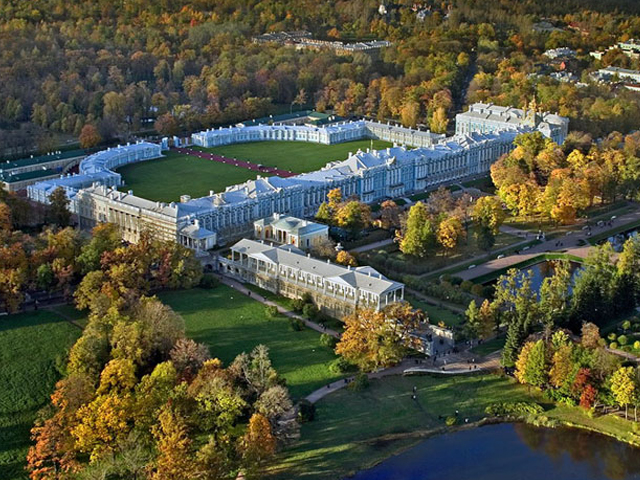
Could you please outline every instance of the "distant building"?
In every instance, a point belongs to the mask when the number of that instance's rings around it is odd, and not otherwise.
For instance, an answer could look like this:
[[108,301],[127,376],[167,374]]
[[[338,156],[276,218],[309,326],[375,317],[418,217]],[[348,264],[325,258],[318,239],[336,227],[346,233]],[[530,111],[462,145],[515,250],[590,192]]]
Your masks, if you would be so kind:
[[616,49],[620,49],[626,55],[631,58],[640,58],[640,41],[632,39],[624,42],[619,42],[616,44],[607,48],[603,51],[594,51],[589,53],[592,57],[599,60],[609,51]]
[[640,83],[640,71],[621,68],[610,66],[599,70],[593,75],[597,80],[610,81],[615,78],[622,80],[631,80],[636,83]]
[[551,59],[568,58],[575,58],[577,52],[567,47],[559,47],[561,48],[552,49],[545,51],[544,54],[547,57]]
[[556,114],[545,112],[537,112],[537,104],[533,103],[525,110],[511,107],[504,107],[491,104],[476,103],[470,106],[469,111],[456,115],[456,134],[464,134],[470,132],[491,132],[522,128],[529,128],[537,130],[560,145],[563,143],[568,133],[569,120]]
[[539,33],[546,33],[559,32],[564,30],[555,26],[549,21],[544,20],[539,22],[532,25],[532,30]]
[[404,298],[404,284],[388,279],[371,267],[347,267],[315,259],[293,246],[272,246],[252,240],[243,239],[231,247],[229,258],[219,258],[219,269],[226,274],[288,298],[299,298],[306,294],[311,295],[314,303],[321,311],[336,318],[342,318],[353,313],[359,308],[371,308],[379,310]]
[[370,53],[377,53],[381,48],[391,46],[391,42],[384,40],[365,41],[361,42],[344,43],[340,41],[320,40],[314,39],[311,33],[306,31],[296,31],[292,32],[286,32],[268,33],[256,36],[252,39],[254,43],[261,43],[274,42],[283,45],[289,45],[294,46],[299,49],[331,49],[339,55],[349,55],[357,52]]
[[307,251],[329,240],[329,226],[307,220],[298,218],[292,216],[275,213],[274,215],[254,221],[254,239],[261,240],[282,244],[290,244]]

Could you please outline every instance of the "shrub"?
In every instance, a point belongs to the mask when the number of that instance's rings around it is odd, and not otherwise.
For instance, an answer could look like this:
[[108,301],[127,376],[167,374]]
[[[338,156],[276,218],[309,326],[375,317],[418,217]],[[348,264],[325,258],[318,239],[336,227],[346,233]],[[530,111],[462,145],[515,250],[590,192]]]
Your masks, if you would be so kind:
[[314,404],[305,399],[304,399],[299,402],[298,407],[298,418],[301,423],[312,422],[315,418],[316,409]]
[[321,345],[329,348],[333,348],[335,347],[337,343],[337,339],[329,334],[323,333],[320,337],[320,343]]
[[612,349],[616,349],[618,348],[618,344],[615,342],[611,342],[609,346]]
[[617,343],[621,346],[623,346],[627,344],[628,343],[628,339],[626,335],[620,335],[617,339]]
[[448,416],[445,421],[446,425],[448,426],[452,426],[456,425],[457,421],[457,418],[454,416]]
[[464,291],[466,292],[470,292],[474,284],[470,281],[469,280],[465,280],[460,284],[460,288]]
[[631,321],[629,320],[625,320],[622,324],[622,326],[623,330],[627,331],[628,330],[631,328]]
[[269,318],[275,318],[279,315],[278,309],[275,305],[269,305],[265,307],[265,315]]
[[339,374],[346,373],[350,371],[354,371],[355,366],[349,363],[348,361],[341,357],[339,357],[332,361],[329,365],[329,371],[333,373]]
[[304,308],[305,304],[304,300],[300,298],[296,299],[294,299],[291,303],[291,307],[294,312],[298,312],[298,313],[302,312],[303,308]]
[[358,373],[348,386],[353,391],[357,392],[361,391],[365,389],[369,386],[369,381],[368,376],[364,373]]
[[295,318],[291,319],[290,320],[290,326],[292,330],[297,331],[302,331],[304,327],[304,324],[302,320]]
[[461,285],[463,281],[462,278],[455,276],[452,277],[451,276],[449,281],[452,285],[456,286],[460,286]]
[[615,341],[616,339],[616,334],[614,333],[610,333],[607,337],[607,339],[611,341]]
[[303,317],[307,318],[312,320],[316,318],[319,312],[316,306],[308,303],[303,306],[302,313]]
[[483,294],[484,289],[483,285],[479,284],[474,284],[472,288],[471,289],[471,293],[477,296],[482,296]]
[[306,292],[302,295],[301,300],[306,304],[311,304],[313,303],[313,299],[310,293],[308,292]]
[[536,403],[530,402],[497,402],[486,407],[485,412],[486,414],[496,416],[525,415],[542,413],[544,410],[542,406]]
[[636,340],[633,345],[634,350],[640,350],[640,341],[638,340]]
[[495,286],[493,285],[486,285],[488,286],[483,286],[482,298],[483,297],[489,299],[493,298],[495,291]]
[[212,289],[217,287],[220,283],[219,279],[214,276],[209,274],[206,274],[202,276],[202,277],[199,284],[200,288],[207,289]]

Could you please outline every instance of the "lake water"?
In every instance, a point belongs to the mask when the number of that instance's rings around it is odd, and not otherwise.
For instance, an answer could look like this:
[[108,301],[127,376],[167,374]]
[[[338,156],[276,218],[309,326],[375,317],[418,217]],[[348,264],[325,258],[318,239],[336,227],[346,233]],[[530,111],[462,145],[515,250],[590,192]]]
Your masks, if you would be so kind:
[[583,480],[619,480],[640,479],[640,450],[604,436],[576,429],[562,428],[554,429],[538,428],[523,424],[497,424],[433,437],[369,470],[360,472],[349,479],[358,480]]
[[[541,262],[524,268],[520,270],[522,274],[531,272],[531,284],[532,290],[538,292],[545,278],[550,277],[554,274],[555,268],[555,261],[543,261]],[[575,279],[575,275],[580,271],[580,264],[575,262],[570,262],[572,281]],[[498,280],[493,280],[491,283],[495,284]]]

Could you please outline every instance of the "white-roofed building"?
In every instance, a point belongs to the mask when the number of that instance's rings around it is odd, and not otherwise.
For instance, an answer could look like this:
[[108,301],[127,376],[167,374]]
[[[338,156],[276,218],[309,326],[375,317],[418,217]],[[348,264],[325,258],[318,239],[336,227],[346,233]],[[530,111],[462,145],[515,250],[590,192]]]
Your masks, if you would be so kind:
[[492,104],[476,103],[471,105],[468,111],[456,115],[456,134],[464,134],[470,132],[480,132],[484,133],[523,128],[529,128],[537,130],[560,145],[564,142],[567,135],[569,122],[568,118],[546,112],[539,113],[534,100],[528,108],[522,109],[500,106]]
[[355,312],[357,308],[371,308],[379,310],[392,303],[403,300],[404,296],[404,284],[388,279],[371,267],[347,267],[316,259],[291,245],[275,246],[253,240],[243,239],[231,247],[230,258],[220,258],[220,271],[280,295],[290,298],[299,298],[306,294],[311,295],[315,305],[322,311],[336,318],[341,318]]
[[309,250],[329,240],[329,226],[307,220],[287,215],[276,213],[271,216],[254,221],[254,239],[261,240],[282,244],[291,244],[303,250]]

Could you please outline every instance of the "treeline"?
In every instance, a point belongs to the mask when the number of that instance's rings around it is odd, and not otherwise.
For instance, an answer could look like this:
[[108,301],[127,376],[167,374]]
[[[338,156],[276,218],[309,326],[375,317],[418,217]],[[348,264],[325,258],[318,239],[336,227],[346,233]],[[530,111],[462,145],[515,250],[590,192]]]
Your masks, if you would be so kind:
[[[20,309],[28,294],[42,293],[62,295],[68,301],[75,292],[82,309],[88,307],[95,289],[113,288],[112,296],[129,297],[131,291],[151,292],[162,289],[188,288],[198,284],[202,276],[202,267],[191,251],[173,242],[154,240],[149,232],[142,233],[139,244],[124,246],[117,226],[107,223],[96,226],[90,235],[69,226],[71,215],[68,210],[68,199],[61,189],[51,195],[52,202],[40,218],[49,224],[41,232],[37,229],[43,225],[30,225],[34,219],[29,204],[11,194],[2,193],[0,203],[0,303],[5,311],[12,313]],[[29,227],[34,233],[25,233],[19,228]]]
[[601,327],[607,325],[611,320],[633,311],[640,302],[640,240],[633,236],[625,242],[623,250],[614,261],[614,252],[611,244],[607,243],[594,249],[575,275],[569,261],[563,260],[553,262],[553,274],[545,278],[537,291],[532,286],[532,273],[512,269],[497,279],[493,301],[486,300],[479,306],[473,300],[467,311],[467,335],[472,338],[489,338],[499,327],[506,327],[506,341],[502,354],[502,365],[509,368],[514,366],[520,350],[526,338],[533,332],[542,332],[547,335],[556,328],[566,328],[577,332],[585,321]]
[[[162,252],[146,249],[133,252],[128,260],[94,276],[86,275],[76,296],[78,308],[89,307],[89,321],[80,338],[71,349],[64,378],[57,383],[50,406],[44,409],[32,431],[33,444],[27,457],[30,479],[37,480],[65,478],[104,478],[119,479],[142,478],[157,480],[197,478],[216,480],[235,477],[256,478],[262,476],[264,463],[272,458],[278,445],[294,433],[297,425],[288,391],[272,366],[266,346],[257,346],[251,353],[242,353],[227,367],[211,356],[208,347],[185,337],[183,319],[154,297],[144,296],[148,286],[140,276],[144,267],[134,257],[146,256],[154,264],[163,265],[167,258]],[[185,285],[195,280],[183,272],[179,274]],[[125,280],[128,269],[134,271],[134,283]],[[105,252],[103,256],[121,256],[125,252]]]
[[636,133],[625,136],[613,131],[602,143],[593,144],[589,135],[571,134],[561,147],[537,132],[518,136],[515,142],[516,148],[493,164],[491,168],[491,177],[497,189],[497,194],[511,212],[522,217],[538,215],[561,224],[569,224],[575,221],[578,215],[596,202],[605,203],[613,202],[618,198],[636,199],[640,188],[640,136]]
[[556,331],[550,338],[527,341],[519,352],[515,366],[515,377],[521,383],[542,389],[548,398],[569,405],[579,405],[593,415],[598,410],[605,414],[612,407],[623,408],[627,419],[629,406],[634,407],[634,418],[637,422],[637,409],[640,399],[637,367],[624,366],[620,357],[606,351],[597,327],[591,323],[584,323],[580,342],[575,342],[562,330]]

